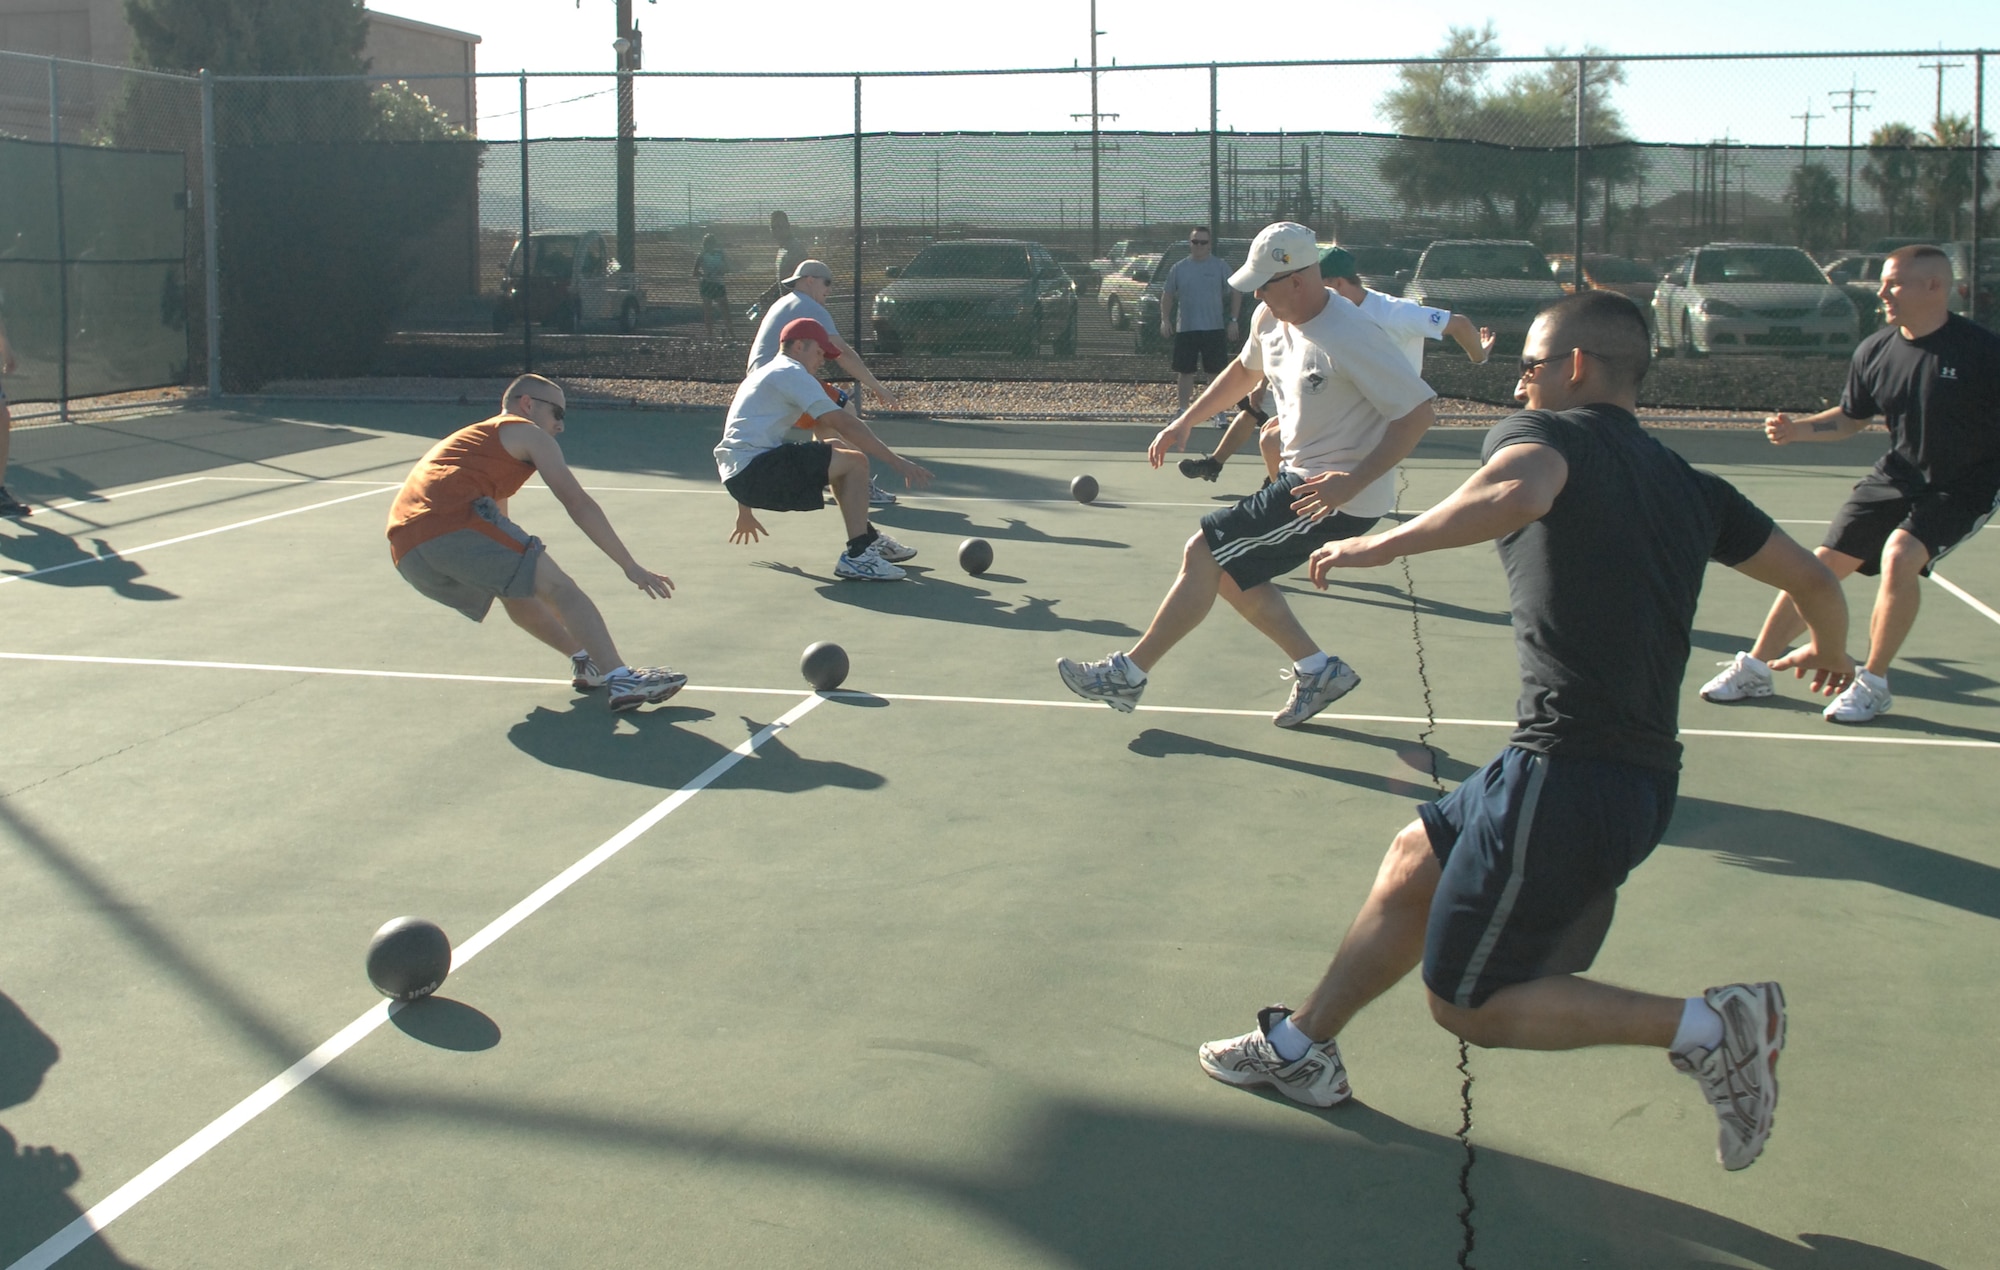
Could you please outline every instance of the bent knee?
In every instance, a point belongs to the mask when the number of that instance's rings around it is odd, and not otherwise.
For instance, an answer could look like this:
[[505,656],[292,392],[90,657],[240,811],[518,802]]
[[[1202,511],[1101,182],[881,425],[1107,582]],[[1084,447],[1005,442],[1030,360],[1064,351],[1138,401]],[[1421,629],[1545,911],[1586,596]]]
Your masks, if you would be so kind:
[[1932,555],[1929,549],[1918,539],[1904,531],[1899,531],[1891,536],[1883,551],[1882,566],[1884,572],[1901,576],[1913,576],[1921,572],[1931,561]]
[[1484,1048],[1492,1048],[1500,1044],[1499,1031],[1492,1014],[1487,1006],[1469,1008],[1460,1006],[1439,996],[1434,992],[1428,992],[1428,998],[1432,1017],[1441,1027],[1467,1043]]

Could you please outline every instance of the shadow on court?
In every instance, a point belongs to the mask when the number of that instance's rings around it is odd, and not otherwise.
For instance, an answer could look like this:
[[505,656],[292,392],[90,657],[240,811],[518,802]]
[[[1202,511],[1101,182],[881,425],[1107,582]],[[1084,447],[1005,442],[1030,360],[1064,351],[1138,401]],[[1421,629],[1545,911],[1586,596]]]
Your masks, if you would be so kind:
[[[613,714],[598,700],[589,700],[565,711],[536,706],[525,719],[509,730],[508,739],[522,752],[550,766],[656,788],[679,789],[734,748],[679,725],[714,719],[714,712],[691,707],[669,706]],[[751,757],[744,759],[718,780],[715,788],[740,787],[790,793],[826,787],[871,790],[886,784],[881,774],[843,762],[803,758],[789,748],[782,733],[769,738]],[[746,737],[767,724],[742,718]]]
[[[1302,584],[1279,583],[1278,589],[1288,595],[1344,601],[1409,614],[1413,598],[1402,586],[1330,577],[1327,590],[1323,592],[1306,582]],[[1420,594],[1414,598],[1419,614],[1484,625],[1512,626],[1510,612],[1478,609],[1439,600]]]
[[501,1030],[496,1022],[480,1010],[451,998],[430,996],[405,1004],[391,1015],[391,1020],[399,1030],[416,1040],[434,1047],[461,1052],[478,1052],[493,1048],[501,1041]]
[[1055,614],[1057,600],[1026,597],[1019,606],[1012,607],[983,588],[949,580],[936,569],[905,565],[916,585],[890,585],[843,581],[835,577],[811,573],[799,566],[759,560],[758,566],[816,583],[824,598],[870,611],[949,622],[984,625],[1010,631],[1029,632],[1069,631],[1111,637],[1137,637],[1140,632],[1121,622],[1104,619],[1072,619]]
[[274,474],[297,475],[276,462],[290,455],[372,440],[371,433],[339,427],[291,422],[238,411],[183,410],[146,418],[25,431],[16,435],[7,478],[18,494],[43,502],[66,498],[89,499],[96,491],[195,475],[242,463],[274,465]]
[[142,564],[113,554],[115,550],[104,538],[92,538],[93,550],[87,550],[74,538],[32,520],[11,523],[29,532],[0,535],[0,555],[23,566],[15,575],[41,573],[25,580],[39,584],[70,587],[105,587],[124,598],[145,601],[180,599],[175,593],[137,580],[148,572]]
[[[0,1125],[0,1265],[10,1265],[81,1215],[83,1210],[67,1192],[83,1175],[76,1158],[54,1147],[18,1145],[12,1133]],[[60,1058],[59,1046],[30,1020],[5,993],[0,993],[0,1109],[25,1104],[38,1093],[44,1077]],[[62,1265],[81,1269],[128,1267],[100,1237],[71,1254]]]
[[1001,518],[998,525],[976,523],[970,513],[943,508],[899,504],[890,507],[871,509],[871,520],[893,528],[951,536],[980,537],[991,540],[1110,549],[1129,549],[1128,543],[1108,539],[1053,535],[1041,530],[1018,518]]

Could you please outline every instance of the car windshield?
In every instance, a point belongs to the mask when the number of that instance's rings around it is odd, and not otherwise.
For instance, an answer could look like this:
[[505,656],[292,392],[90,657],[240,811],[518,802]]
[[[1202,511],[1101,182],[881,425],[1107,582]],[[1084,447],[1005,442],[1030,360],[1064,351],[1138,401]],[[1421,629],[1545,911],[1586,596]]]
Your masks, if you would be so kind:
[[1778,248],[1728,248],[1701,252],[1697,258],[1693,283],[1751,283],[1826,284],[1825,276],[1805,253],[1796,249]]
[[[535,266],[534,271],[537,276],[567,279],[571,274],[576,242],[574,238],[565,237],[549,239],[538,238],[533,240]],[[518,277],[521,272],[522,247],[517,243],[509,259],[506,273]]]
[[1418,276],[1428,280],[1479,279],[1546,280],[1550,278],[1550,267],[1545,257],[1531,246],[1510,244],[1465,244],[1433,247],[1424,254],[1418,269]]
[[1023,247],[995,244],[950,244],[927,247],[904,270],[903,276],[911,278],[951,278],[1025,280],[1032,276],[1027,252]]
[[1403,249],[1386,247],[1350,247],[1349,251],[1355,261],[1357,270],[1362,273],[1391,274],[1408,267],[1415,254]]
[[1624,284],[1646,283],[1652,281],[1652,274],[1633,261],[1621,257],[1601,256],[1586,256],[1586,271],[1594,281],[1601,283]]
[[1127,262],[1126,271],[1130,276],[1150,272],[1158,263],[1160,259],[1159,254],[1148,254],[1132,258]]

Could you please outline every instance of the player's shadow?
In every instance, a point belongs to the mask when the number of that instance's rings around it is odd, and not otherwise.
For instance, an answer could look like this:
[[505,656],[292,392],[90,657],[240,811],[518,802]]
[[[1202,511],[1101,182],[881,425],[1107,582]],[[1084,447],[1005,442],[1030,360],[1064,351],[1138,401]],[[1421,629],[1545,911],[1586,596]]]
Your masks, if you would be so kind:
[[[83,1175],[76,1158],[51,1146],[21,1146],[6,1128],[0,1125],[0,1265],[11,1265],[82,1215],[83,1208],[68,1193]],[[25,1104],[38,1093],[44,1077],[60,1058],[60,1048],[27,1017],[10,997],[0,992],[0,1109]],[[61,1261],[64,1267],[112,1268],[129,1266],[99,1237],[87,1242]]]
[[[546,764],[610,779],[665,789],[677,789],[731,752],[733,746],[681,725],[715,718],[711,711],[674,705],[613,714],[598,700],[588,700],[566,711],[537,706],[508,732],[508,739],[521,751]],[[715,783],[717,788],[735,786],[795,793],[825,787],[868,790],[882,787],[886,779],[878,773],[842,761],[803,758],[786,746],[782,734],[769,738],[751,757],[738,763]],[[741,721],[748,736],[766,725],[746,718]]]
[[0,535],[0,555],[26,566],[19,573],[34,573],[41,570],[57,569],[25,580],[39,584],[70,587],[106,587],[123,598],[146,601],[179,599],[175,593],[137,580],[147,575],[144,567],[137,562],[116,556],[112,547],[102,538],[93,539],[94,550],[86,550],[75,538],[30,520],[13,523],[29,533]]
[[871,510],[871,518],[894,528],[947,536],[980,537],[991,540],[1111,549],[1129,549],[1129,544],[1115,540],[1050,534],[1019,518],[1002,517],[997,525],[978,523],[969,513],[943,508],[906,505]]
[[1190,756],[1248,761],[1316,779],[1324,779],[1401,798],[1428,801],[1437,795],[1429,773],[1433,761],[1446,781],[1459,780],[1476,769],[1435,750],[1436,760],[1413,740],[1378,736],[1320,725],[1306,725],[1311,731],[1338,739],[1377,746],[1395,751],[1407,776],[1399,772],[1384,773],[1370,772],[1257,751],[1165,729],[1148,728],[1127,744],[1132,753],[1155,758]]
[[[1308,583],[1288,585],[1281,583],[1279,589],[1289,594],[1315,598],[1334,599],[1408,614],[1412,607],[1412,597],[1403,587],[1390,584],[1332,578],[1323,593]],[[1510,612],[1482,610],[1434,599],[1420,593],[1414,598],[1418,615],[1489,625],[1510,626],[1512,620]]]
[[1110,637],[1135,638],[1140,632],[1123,623],[1105,619],[1072,619],[1055,613],[1056,600],[1027,597],[1014,607],[983,588],[953,581],[934,570],[905,565],[915,582],[889,585],[850,581],[813,573],[798,566],[759,560],[758,566],[816,583],[821,594],[829,600],[872,611],[948,622],[984,625],[1006,630],[1028,632],[1075,632]]
[[[1708,704],[1695,704],[1688,709],[1701,711],[1698,715],[1682,714],[1683,727],[1725,727],[1730,713],[1776,713],[1795,717],[1799,725],[1822,733],[1843,726],[1825,722],[1821,717],[1829,698],[1810,696],[1804,682],[1787,673],[1779,674],[1779,689],[1773,696],[1731,703],[1719,710]],[[1864,726],[1867,733],[1898,733],[1916,737],[1935,737],[2000,743],[2000,731],[1938,721],[1909,714],[1892,712],[1878,716]],[[1957,696],[1945,694],[1950,703],[1991,707],[1991,699],[1969,695]],[[1905,679],[1899,676],[1892,682],[1895,694],[1917,700],[1932,700],[1921,691],[1905,693]],[[1976,676],[1963,676],[1960,683],[1980,682]]]

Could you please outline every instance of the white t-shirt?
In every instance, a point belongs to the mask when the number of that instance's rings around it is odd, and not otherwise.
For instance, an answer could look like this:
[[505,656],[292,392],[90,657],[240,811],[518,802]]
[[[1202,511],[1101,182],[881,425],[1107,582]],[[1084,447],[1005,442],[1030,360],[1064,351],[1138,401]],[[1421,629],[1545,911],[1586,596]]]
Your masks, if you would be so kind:
[[726,482],[759,455],[778,447],[803,413],[816,420],[841,408],[827,393],[821,381],[800,362],[781,354],[768,364],[752,372],[739,387],[728,410],[723,438],[714,451],[720,476]]
[[761,321],[750,351],[746,371],[755,371],[780,355],[780,336],[785,325],[798,318],[809,318],[819,322],[829,334],[837,337],[839,333],[831,314],[823,304],[794,289],[774,302]]
[[1450,311],[1427,307],[1413,301],[1365,289],[1364,299],[1357,308],[1388,333],[1416,370],[1421,374],[1425,340],[1441,340],[1452,315]]
[[[1319,314],[1298,327],[1280,321],[1266,308],[1260,308],[1238,361],[1249,370],[1264,377],[1276,404],[1282,447],[1282,467],[1306,476],[1350,468],[1375,450],[1384,437],[1388,422],[1406,415],[1436,394],[1416,373],[1386,332],[1354,306],[1329,293],[1328,302]],[[1379,517],[1394,509],[1396,474],[1393,468],[1338,509],[1356,517]]]

